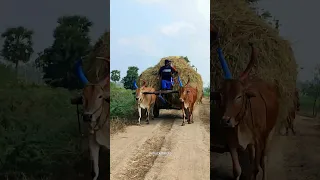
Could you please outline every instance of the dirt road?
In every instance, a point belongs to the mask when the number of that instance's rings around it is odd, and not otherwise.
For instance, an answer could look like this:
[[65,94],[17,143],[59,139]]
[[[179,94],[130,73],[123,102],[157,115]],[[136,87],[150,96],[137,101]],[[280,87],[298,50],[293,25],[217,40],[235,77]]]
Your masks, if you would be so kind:
[[[320,165],[320,120],[299,116],[298,116],[295,122],[295,128],[297,132],[296,136],[291,135],[287,136],[276,135],[273,140],[273,143],[271,151],[269,155],[268,170],[268,180],[320,180],[320,173],[319,169]],[[232,179],[232,168],[230,155],[227,153],[221,154],[211,153],[211,177],[215,180],[225,180]]]
[[140,126],[133,126],[127,127],[126,132],[114,135],[111,139],[111,153],[110,157],[111,171],[111,180],[158,180],[210,180],[210,135],[208,130],[209,118],[209,100],[204,99],[203,104],[196,107],[194,114],[194,124],[188,124],[181,126],[182,120],[181,115],[181,111],[173,110],[162,110],[159,117],[154,120],[150,120],[150,124],[143,124]]

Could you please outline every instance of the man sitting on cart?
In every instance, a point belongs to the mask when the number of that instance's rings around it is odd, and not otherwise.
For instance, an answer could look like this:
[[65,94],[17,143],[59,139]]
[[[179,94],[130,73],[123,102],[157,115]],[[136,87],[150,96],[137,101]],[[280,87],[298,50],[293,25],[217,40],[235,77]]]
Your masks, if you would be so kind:
[[174,74],[178,74],[178,73],[175,68],[171,66],[171,61],[167,59],[165,61],[165,65],[160,68],[159,71],[158,76],[159,74],[158,79],[161,79],[161,90],[172,90],[172,77]]
[[[173,88],[173,83],[172,79],[174,74],[178,74],[177,70],[171,65],[171,61],[167,59],[165,61],[165,65],[160,68],[158,74],[158,79],[161,79],[161,90],[172,90]],[[171,106],[172,104],[172,94],[163,94],[165,99],[167,99],[167,103],[168,101]]]

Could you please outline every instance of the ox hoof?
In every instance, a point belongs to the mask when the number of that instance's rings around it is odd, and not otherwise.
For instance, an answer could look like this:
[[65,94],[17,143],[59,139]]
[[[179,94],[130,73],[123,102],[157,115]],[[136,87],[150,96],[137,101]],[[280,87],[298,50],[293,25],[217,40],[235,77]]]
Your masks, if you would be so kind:
[[91,171],[91,177],[94,178],[95,178],[96,175],[94,171]]
[[139,126],[142,124],[138,123],[136,124]]
[[183,122],[181,126],[184,126],[186,124],[184,123]]
[[149,121],[146,121],[146,124],[149,124]]
[[188,124],[191,124],[190,120],[189,122],[188,120]]

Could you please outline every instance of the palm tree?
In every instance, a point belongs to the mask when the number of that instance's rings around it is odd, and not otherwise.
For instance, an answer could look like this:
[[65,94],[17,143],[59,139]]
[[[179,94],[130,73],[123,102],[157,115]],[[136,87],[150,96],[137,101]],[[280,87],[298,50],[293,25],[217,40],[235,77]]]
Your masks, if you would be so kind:
[[1,50],[1,54],[4,58],[6,60],[15,64],[16,74],[18,71],[18,66],[20,61],[24,63],[29,62],[30,58],[34,51],[33,48],[33,44],[32,39],[33,31],[31,30],[26,29],[25,27],[20,26],[18,27],[12,28],[8,28],[5,32],[1,34],[1,37],[5,39],[4,40],[3,49]]

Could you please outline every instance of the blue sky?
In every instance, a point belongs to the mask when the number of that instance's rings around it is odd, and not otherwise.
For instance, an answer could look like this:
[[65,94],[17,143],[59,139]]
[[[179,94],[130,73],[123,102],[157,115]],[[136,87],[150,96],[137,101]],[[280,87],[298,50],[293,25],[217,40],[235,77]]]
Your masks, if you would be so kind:
[[193,65],[197,67],[198,71],[202,76],[204,82],[204,86],[208,86],[210,81],[210,51],[209,47],[210,43],[209,27],[210,11],[210,0],[117,0],[110,0],[111,10],[110,15],[111,43],[111,71],[116,69],[121,71],[121,78],[124,77],[129,66],[137,66],[139,69],[139,74],[146,69],[157,64],[161,58],[168,56],[187,56]]

